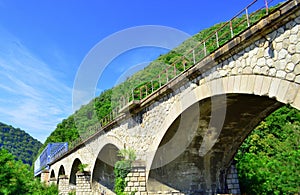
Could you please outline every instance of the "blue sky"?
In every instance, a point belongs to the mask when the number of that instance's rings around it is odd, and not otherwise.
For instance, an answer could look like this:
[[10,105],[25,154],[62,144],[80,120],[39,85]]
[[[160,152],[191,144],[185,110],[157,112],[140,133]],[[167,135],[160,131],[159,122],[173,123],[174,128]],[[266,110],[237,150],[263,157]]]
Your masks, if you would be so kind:
[[[177,29],[193,36],[199,31],[221,21],[226,21],[251,2],[251,0],[219,0],[211,1],[189,0],[185,1],[173,0],[153,0],[149,1],[141,0],[113,0],[109,1],[97,0],[45,0],[41,1],[33,0],[0,0],[0,121],[22,129],[43,142],[61,120],[73,113],[72,102],[72,93],[75,77],[80,66],[85,57],[95,45],[113,34],[128,28],[145,25],[156,25],[165,26]],[[129,51],[113,61],[105,70],[97,86],[96,94],[114,85],[127,70],[134,65],[145,64],[168,50],[161,48],[153,48],[149,47]]]

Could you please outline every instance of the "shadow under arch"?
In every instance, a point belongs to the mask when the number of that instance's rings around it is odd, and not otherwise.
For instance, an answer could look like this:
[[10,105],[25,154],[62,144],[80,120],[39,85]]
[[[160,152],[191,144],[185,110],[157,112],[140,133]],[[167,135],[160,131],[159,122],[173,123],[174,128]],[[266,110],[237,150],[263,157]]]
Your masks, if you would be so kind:
[[109,190],[113,191],[115,178],[114,175],[114,166],[116,162],[121,159],[118,156],[119,148],[113,144],[109,143],[104,146],[103,147],[100,151],[95,162],[92,174],[92,185],[93,191],[100,192],[105,188],[109,189]]
[[92,185],[93,189],[97,191],[101,190],[103,187],[108,189],[112,191],[114,187],[114,179],[115,181],[114,172],[114,166],[116,162],[121,159],[118,156],[119,148],[113,144],[109,143],[108,143],[101,149],[96,159],[92,174]]
[[76,185],[76,174],[79,170],[79,165],[83,164],[82,163],[77,157],[73,162],[71,169],[69,181],[70,186],[71,185]]
[[[175,101],[159,127],[155,138],[149,147],[146,159],[146,166],[147,170],[146,177],[148,183],[147,188],[148,190],[151,172],[156,169],[163,173],[162,167],[167,166],[175,162],[183,155],[189,156],[188,150],[193,154],[201,157],[204,165],[211,168],[201,169],[197,168],[193,170],[202,170],[194,173],[182,172],[180,173],[186,175],[192,174],[197,175],[201,175],[200,183],[195,182],[191,182],[189,190],[202,192],[205,191],[215,192],[219,189],[225,189],[224,174],[231,160],[239,147],[250,132],[267,116],[272,112],[285,104],[289,104],[292,108],[300,109],[300,84],[295,82],[263,75],[248,75],[228,76],[214,79],[200,83],[182,95]],[[219,134],[215,130],[214,125],[210,128],[205,127],[201,134],[216,141],[212,144],[208,144],[210,150],[207,150],[205,144],[200,142],[207,139],[193,139],[191,143],[198,143],[199,147],[192,150],[190,146],[179,155],[173,155],[168,152],[168,147],[164,147],[169,141],[165,137],[170,129],[187,109],[207,99],[212,99],[222,97],[226,97],[223,104],[226,106],[224,124]],[[161,181],[170,186],[167,176],[161,177]],[[177,171],[181,165],[178,164],[172,168],[173,173]],[[200,162],[193,161],[189,165],[198,164]],[[223,105],[221,101],[216,100],[217,104]],[[165,156],[173,160],[164,160]],[[182,181],[186,181],[184,177],[180,176]],[[177,177],[171,174],[171,179]],[[185,167],[189,170],[193,169],[190,167]],[[182,189],[187,190],[185,185]],[[200,120],[199,125],[204,121]],[[216,118],[210,116],[212,120]],[[200,149],[206,150],[204,153]],[[157,186],[155,183],[151,186]]]
[[65,175],[66,173],[65,174],[65,169],[63,165],[61,165],[59,169],[58,176]]
[[[190,194],[199,193],[226,193],[225,178],[226,171],[237,150],[249,133],[266,117],[284,104],[266,96],[261,96],[250,94],[230,94],[226,94],[226,113],[224,123],[220,134],[215,133],[214,125],[208,126],[211,119],[212,107],[212,102],[211,98],[206,98],[193,104],[181,113],[172,123],[168,128],[161,140],[158,148],[165,146],[179,131],[188,132],[192,124],[187,121],[182,121],[181,114],[186,114],[193,118],[196,113],[192,110],[196,103],[200,109],[198,121],[194,121],[198,124],[196,132],[193,132],[193,137],[183,136],[182,139],[190,139],[188,147],[177,157],[173,161],[166,163],[162,162],[166,156],[170,155],[168,150],[163,150],[156,153],[153,160],[148,175],[147,186],[147,190],[155,192],[160,191],[167,191],[178,190],[184,193]],[[213,136],[216,141],[212,148],[203,155],[201,155],[205,139],[210,138],[205,135]],[[187,122],[187,125],[181,125],[187,128],[178,130],[179,124]],[[221,105],[214,108],[216,112],[221,109]],[[213,97],[218,98],[218,95]]]
[[59,169],[58,174],[57,184],[59,185],[60,180],[60,176],[65,176],[66,175],[64,166],[62,164]]
[[50,174],[50,179],[53,178],[55,178],[55,173],[53,169],[52,170]]

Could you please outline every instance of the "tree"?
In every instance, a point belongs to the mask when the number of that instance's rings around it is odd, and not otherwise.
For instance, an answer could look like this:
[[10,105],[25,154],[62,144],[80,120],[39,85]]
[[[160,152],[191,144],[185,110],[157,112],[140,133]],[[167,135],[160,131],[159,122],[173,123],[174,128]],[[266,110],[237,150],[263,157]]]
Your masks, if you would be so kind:
[[300,177],[300,112],[287,106],[284,106],[273,113],[257,126],[244,142],[240,148],[236,156],[238,172],[242,191],[251,194],[291,194],[300,193],[300,184],[299,186]]
[[57,186],[46,186],[45,184],[41,183],[36,179],[34,179],[32,170],[31,172],[28,164],[24,164],[20,161],[16,161],[14,156],[4,149],[0,149],[0,195],[41,195],[39,194],[49,195],[58,194]]

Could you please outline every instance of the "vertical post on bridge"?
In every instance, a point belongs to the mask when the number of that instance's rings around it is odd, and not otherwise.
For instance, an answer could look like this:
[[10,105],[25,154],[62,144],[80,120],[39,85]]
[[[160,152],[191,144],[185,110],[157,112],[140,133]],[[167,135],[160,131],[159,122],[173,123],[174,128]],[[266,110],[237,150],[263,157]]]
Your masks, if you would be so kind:
[[265,0],[266,14],[267,16],[269,11],[268,1],[269,0]]
[[216,37],[217,49],[219,46],[219,42],[218,31],[216,31],[215,35],[216,33]]
[[[134,89],[132,89],[132,101],[134,101]],[[129,104],[129,101],[128,102]]]
[[249,28],[250,26],[250,20],[248,10],[248,8],[246,8],[245,11],[246,11],[247,25]]
[[231,37],[232,39],[234,35],[233,31],[232,20],[230,20],[230,27]]
[[204,56],[208,55],[207,54],[206,45],[205,41],[203,42],[204,48]]
[[155,92],[154,91],[154,84],[152,79],[151,81],[151,93]]
[[196,64],[195,55],[195,50],[193,48],[193,63]]

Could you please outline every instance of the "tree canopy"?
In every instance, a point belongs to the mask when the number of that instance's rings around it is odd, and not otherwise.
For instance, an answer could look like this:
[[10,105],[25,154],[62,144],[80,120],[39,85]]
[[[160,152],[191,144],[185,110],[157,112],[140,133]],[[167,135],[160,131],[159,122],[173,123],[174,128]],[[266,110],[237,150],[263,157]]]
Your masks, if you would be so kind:
[[33,172],[27,164],[24,164],[20,161],[15,160],[16,157],[11,154],[6,150],[2,148],[0,151],[0,195],[41,195],[39,194],[49,195],[58,194],[57,186],[49,186],[49,187],[42,183],[40,183],[39,179],[34,179]]
[[244,142],[240,148],[235,158],[237,161],[237,167],[239,174],[239,178],[242,191],[248,194],[293,194],[300,193],[300,111],[299,111],[288,106],[284,106],[273,113],[260,123]]
[[32,165],[33,161],[33,160],[37,154],[39,149],[42,145],[42,143],[32,137],[27,133],[24,131],[5,124],[0,122],[0,147],[2,147],[6,149],[15,156],[17,160],[21,160],[25,163],[31,165]]

